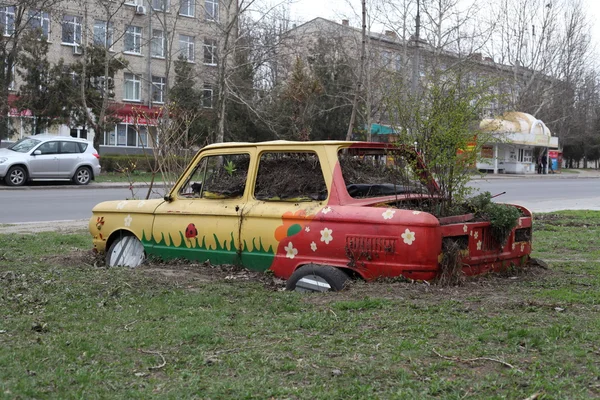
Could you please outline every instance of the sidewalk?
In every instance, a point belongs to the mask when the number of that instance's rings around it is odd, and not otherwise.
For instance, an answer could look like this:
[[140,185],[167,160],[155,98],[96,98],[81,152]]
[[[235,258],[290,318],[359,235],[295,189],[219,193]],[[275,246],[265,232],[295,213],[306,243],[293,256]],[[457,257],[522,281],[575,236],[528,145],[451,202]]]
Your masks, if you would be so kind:
[[541,175],[543,174],[494,174],[490,173],[481,175],[483,176],[475,175],[472,180],[506,179],[580,179],[584,178],[587,179],[600,178],[600,170],[592,169],[565,169],[558,173]]

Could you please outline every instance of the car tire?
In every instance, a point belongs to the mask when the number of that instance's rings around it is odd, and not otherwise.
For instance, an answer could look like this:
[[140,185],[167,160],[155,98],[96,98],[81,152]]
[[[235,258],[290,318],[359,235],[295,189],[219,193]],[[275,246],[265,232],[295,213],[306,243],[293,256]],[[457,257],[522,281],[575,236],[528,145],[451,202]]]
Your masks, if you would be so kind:
[[287,282],[285,290],[303,292],[317,292],[338,291],[342,290],[350,279],[348,275],[340,269],[328,266],[310,264],[298,268],[292,275]]
[[137,267],[143,263],[145,259],[145,253],[143,245],[138,238],[131,234],[127,233],[128,234],[122,234],[114,240],[109,249],[106,253],[105,260],[106,265],[110,267],[124,266],[126,267],[133,268]]
[[79,167],[76,171],[73,177],[73,182],[78,185],[86,185],[90,182],[92,177],[92,173],[90,169],[87,167]]
[[27,181],[27,172],[25,168],[21,166],[14,166],[9,169],[7,174],[5,177],[5,183],[9,186],[23,186]]

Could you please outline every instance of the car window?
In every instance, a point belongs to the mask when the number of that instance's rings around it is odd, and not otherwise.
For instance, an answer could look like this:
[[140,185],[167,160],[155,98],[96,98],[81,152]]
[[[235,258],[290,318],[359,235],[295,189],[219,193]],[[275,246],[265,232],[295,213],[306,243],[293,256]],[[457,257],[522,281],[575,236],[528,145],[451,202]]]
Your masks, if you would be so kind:
[[402,194],[422,194],[427,193],[427,189],[421,181],[414,160],[408,159],[402,151],[382,149],[349,148],[340,150],[338,156],[344,181],[349,194],[354,198],[366,198]]
[[42,144],[35,150],[40,150],[43,155],[50,154],[57,154],[58,152],[58,146],[59,142],[55,141],[51,141]]
[[40,140],[29,138],[25,138],[20,140],[9,146],[8,145],[8,149],[18,152],[24,153],[28,152],[41,142]]
[[327,189],[317,154],[308,152],[268,152],[262,154],[260,158],[254,193],[256,199],[268,201],[302,201],[325,200],[328,195]]
[[85,152],[88,146],[88,144],[87,143],[77,142],[77,144],[80,150],[80,154],[81,153]]
[[64,142],[60,142],[61,146],[61,148],[60,152],[63,153],[79,153],[81,152],[80,148],[76,142],[72,142],[62,141]]
[[250,158],[249,154],[231,154],[227,155],[209,156],[202,158],[186,183],[179,192],[180,196],[188,198],[219,199],[232,198],[238,198],[243,195],[246,185]]

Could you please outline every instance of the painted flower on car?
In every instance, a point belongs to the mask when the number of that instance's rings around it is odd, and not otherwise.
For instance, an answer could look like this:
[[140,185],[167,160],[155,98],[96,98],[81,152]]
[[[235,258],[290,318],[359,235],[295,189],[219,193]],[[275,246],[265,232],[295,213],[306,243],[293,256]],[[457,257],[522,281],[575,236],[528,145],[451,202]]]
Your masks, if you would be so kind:
[[332,229],[329,229],[325,227],[324,229],[320,231],[321,235],[321,239],[320,240],[326,244],[328,244],[333,240],[332,233],[333,232]]
[[298,250],[294,248],[292,242],[289,242],[288,246],[285,246],[284,248],[286,252],[286,257],[292,259],[298,254]]
[[392,218],[394,215],[396,211],[397,210],[387,209],[386,211],[382,213],[383,218],[384,220],[388,220]]
[[401,236],[406,244],[410,245],[416,240],[415,236],[415,232],[410,231],[408,228],[407,228],[404,233],[401,234]]
[[132,219],[133,219],[129,213],[124,219],[124,226],[126,227],[130,227],[131,225]]
[[313,242],[315,241],[311,242],[310,246],[312,251],[315,252],[317,250],[317,246],[315,242]]

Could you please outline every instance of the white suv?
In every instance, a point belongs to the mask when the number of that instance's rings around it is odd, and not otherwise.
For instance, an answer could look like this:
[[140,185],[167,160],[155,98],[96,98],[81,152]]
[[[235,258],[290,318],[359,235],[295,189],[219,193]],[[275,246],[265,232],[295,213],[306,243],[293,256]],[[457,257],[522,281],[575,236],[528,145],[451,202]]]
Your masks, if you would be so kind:
[[99,160],[100,156],[90,141],[65,136],[45,135],[36,135],[21,139],[8,147],[0,150],[0,179],[4,179],[5,183],[10,186],[21,186],[30,180],[70,180],[79,185],[86,185],[100,173],[101,169]]

